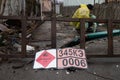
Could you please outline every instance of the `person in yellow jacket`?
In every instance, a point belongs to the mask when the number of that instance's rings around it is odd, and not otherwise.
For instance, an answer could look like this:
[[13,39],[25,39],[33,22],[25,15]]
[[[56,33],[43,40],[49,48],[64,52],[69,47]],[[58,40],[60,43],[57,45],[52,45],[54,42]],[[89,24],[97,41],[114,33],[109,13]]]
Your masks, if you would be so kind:
[[[81,4],[80,6],[75,12],[72,17],[73,18],[90,18],[91,11],[93,10],[93,5],[89,4],[88,5],[84,4]],[[70,25],[75,26],[75,29],[78,30],[80,29],[80,22],[70,22]],[[90,23],[84,25],[88,25],[88,26],[86,26],[87,29],[89,25],[90,25],[91,27],[92,23],[88,24]]]

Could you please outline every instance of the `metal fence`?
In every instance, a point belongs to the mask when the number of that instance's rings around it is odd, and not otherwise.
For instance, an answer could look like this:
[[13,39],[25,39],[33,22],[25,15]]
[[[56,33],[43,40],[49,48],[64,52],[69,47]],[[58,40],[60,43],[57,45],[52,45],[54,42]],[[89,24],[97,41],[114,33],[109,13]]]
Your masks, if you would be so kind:
[[[47,18],[43,18],[43,21],[51,21],[51,45],[52,43],[51,48],[56,48],[56,23],[57,21],[68,22],[72,22],[70,21],[76,22],[80,22],[81,24],[79,25],[84,27],[81,27],[80,32],[80,36],[82,39],[80,40],[81,44],[80,43],[80,48],[85,49],[85,24],[84,26],[85,22],[92,22],[107,23],[108,25],[107,29],[108,35],[108,52],[107,50],[108,54],[106,55],[89,55],[86,57],[120,57],[119,53],[118,55],[114,55],[113,52],[113,38],[112,34],[113,28],[113,23],[120,23],[120,20],[103,19],[77,19],[67,18],[63,17],[63,18],[56,17],[55,12],[55,6],[53,3],[52,8],[52,16],[48,18],[47,16]],[[26,31],[27,27],[26,29],[27,25],[26,24],[28,23],[25,23],[29,20],[34,20],[41,21],[41,17],[28,17],[24,15],[24,11],[21,16],[0,16],[0,19],[16,19],[21,20],[22,24],[22,40],[21,38],[22,42],[21,40],[22,48],[22,52],[17,54],[4,54],[0,53],[0,57],[11,58],[20,58],[18,57],[27,58],[33,58],[35,56],[35,52],[32,54],[27,54],[26,49],[26,45],[28,40],[26,38],[26,33],[27,29]]]

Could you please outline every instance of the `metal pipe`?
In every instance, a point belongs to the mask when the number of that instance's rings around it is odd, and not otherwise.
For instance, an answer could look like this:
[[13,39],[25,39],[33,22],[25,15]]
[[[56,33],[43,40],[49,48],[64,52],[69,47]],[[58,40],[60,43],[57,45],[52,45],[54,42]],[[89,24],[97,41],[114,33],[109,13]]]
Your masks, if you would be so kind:
[[[91,33],[85,35],[85,41],[89,41],[97,39],[104,38],[108,36],[108,32],[106,31],[101,32]],[[62,46],[61,47],[61,48],[70,47],[80,44],[80,37],[77,37],[75,38],[71,41],[67,43]],[[113,36],[117,36],[120,35],[120,30],[113,30]]]

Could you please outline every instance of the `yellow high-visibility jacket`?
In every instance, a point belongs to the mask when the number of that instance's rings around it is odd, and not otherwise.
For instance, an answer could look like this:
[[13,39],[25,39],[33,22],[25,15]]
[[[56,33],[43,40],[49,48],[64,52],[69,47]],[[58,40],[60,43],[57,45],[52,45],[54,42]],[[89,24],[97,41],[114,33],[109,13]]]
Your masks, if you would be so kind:
[[[90,11],[87,6],[88,5],[82,4],[81,3],[80,8],[77,9],[73,15],[72,18],[90,18],[90,17],[89,14],[90,16]],[[75,26],[76,29],[79,29],[80,27],[80,22],[70,22],[70,25]]]

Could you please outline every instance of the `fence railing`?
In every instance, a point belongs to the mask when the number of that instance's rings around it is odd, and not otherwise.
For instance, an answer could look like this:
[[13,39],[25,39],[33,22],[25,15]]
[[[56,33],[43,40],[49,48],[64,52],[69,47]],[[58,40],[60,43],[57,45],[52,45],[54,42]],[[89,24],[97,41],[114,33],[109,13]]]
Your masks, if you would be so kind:
[[[108,35],[108,49],[107,53],[109,54],[105,55],[88,55],[88,57],[120,57],[120,54],[116,55],[113,54],[114,50],[113,52],[113,38],[112,33],[113,29],[112,25],[113,27],[113,23],[120,23],[120,20],[103,19],[77,19],[67,18],[63,17],[63,18],[56,17],[55,12],[55,5],[51,5],[53,6],[52,11],[52,16],[48,18],[48,17],[43,19],[43,21],[51,21],[51,48],[56,48],[56,25],[57,21],[72,22],[70,21],[74,22],[78,22],[82,23],[79,25],[82,26],[80,30],[80,37],[83,39],[80,39],[80,48],[85,49],[85,22],[94,22],[103,23],[107,23],[108,25],[107,29]],[[33,54],[27,54],[26,47],[28,39],[27,41],[26,37],[27,25],[26,25],[28,20],[33,20],[31,21],[36,20],[41,21],[41,17],[28,17],[24,15],[21,16],[0,16],[0,19],[16,19],[21,20],[22,26],[22,37],[21,41],[22,39],[21,43],[22,47],[22,52],[21,52],[17,54],[8,54],[0,53],[0,57],[11,58],[16,58],[20,57],[27,58],[31,58],[32,56],[32,59],[35,55],[36,49]]]
[[[85,49],[85,24],[84,26],[85,22],[94,22],[103,23],[107,23],[108,25],[107,30],[108,34],[107,39],[108,37],[108,48],[107,55],[88,55],[88,57],[120,57],[120,54],[116,55],[113,54],[114,50],[113,52],[113,37],[112,32],[114,28],[113,27],[113,23],[120,23],[120,20],[116,20],[102,19],[80,19],[64,18],[57,18],[54,16],[51,18],[44,18],[45,21],[51,21],[51,29],[52,27],[51,31],[52,29],[51,34],[51,48],[56,48],[56,23],[57,21],[72,22],[70,21],[74,22],[78,22],[82,23],[79,25],[82,26],[80,30],[80,37],[83,39],[80,39],[80,48]],[[26,35],[26,24],[27,20],[41,20],[41,18],[37,17],[31,18],[23,17],[19,17],[11,16],[13,17],[9,16],[8,17],[6,16],[0,16],[0,19],[18,19],[22,21],[22,43],[21,41],[22,45],[22,52],[18,54],[4,54],[0,53],[0,57],[4,57],[13,58],[22,57],[27,58],[34,57],[35,53],[31,54],[27,54],[26,49],[26,42],[27,44]]]

